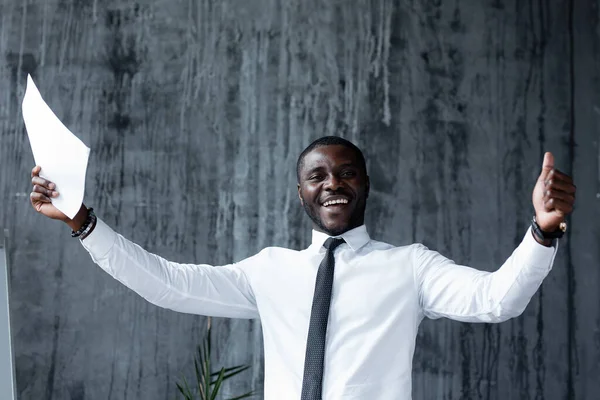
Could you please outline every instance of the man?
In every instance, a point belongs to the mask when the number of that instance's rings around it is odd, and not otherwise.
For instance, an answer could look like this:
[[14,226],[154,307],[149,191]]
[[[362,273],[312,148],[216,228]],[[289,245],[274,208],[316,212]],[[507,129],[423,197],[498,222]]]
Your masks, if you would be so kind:
[[271,247],[237,263],[219,267],[173,263],[147,252],[116,233],[84,206],[72,221],[51,205],[51,198],[58,196],[52,183],[39,177],[40,166],[33,168],[31,201],[34,208],[46,216],[66,222],[101,268],[154,304],[181,312],[233,318],[260,318],[263,329],[265,353],[265,400],[349,399],[394,400],[411,398],[411,366],[418,326],[424,317],[476,322],[500,322],[521,314],[551,268],[556,252],[556,240],[565,230],[564,218],[572,211],[576,189],[570,177],[553,168],[553,155],[545,153],[542,171],[533,191],[535,217],[522,242],[498,271],[489,273],[458,265],[420,244],[398,247],[370,239],[364,224],[364,214],[370,186],[363,153],[349,141],[336,137],[324,137],[312,143],[299,157],[297,167],[299,200],[313,222],[312,245],[301,251]]

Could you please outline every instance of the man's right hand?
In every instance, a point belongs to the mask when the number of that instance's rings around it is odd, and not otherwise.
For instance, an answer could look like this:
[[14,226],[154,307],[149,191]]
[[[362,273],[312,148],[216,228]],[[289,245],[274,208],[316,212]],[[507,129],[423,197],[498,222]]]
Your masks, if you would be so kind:
[[39,176],[41,170],[41,166],[35,166],[32,170],[31,175],[32,179],[31,181],[33,186],[32,191],[30,194],[30,200],[33,207],[37,212],[50,218],[67,222],[70,220],[65,214],[60,211],[52,204],[51,199],[59,196],[59,193],[55,190],[57,185]]
[[35,166],[32,170],[31,174],[33,187],[29,197],[33,208],[39,213],[47,217],[65,222],[72,230],[77,231],[85,222],[88,215],[88,211],[84,204],[82,204],[79,211],[73,219],[69,218],[52,204],[51,199],[60,196],[56,189],[56,185],[52,182],[40,177],[39,174],[41,170],[41,166]]

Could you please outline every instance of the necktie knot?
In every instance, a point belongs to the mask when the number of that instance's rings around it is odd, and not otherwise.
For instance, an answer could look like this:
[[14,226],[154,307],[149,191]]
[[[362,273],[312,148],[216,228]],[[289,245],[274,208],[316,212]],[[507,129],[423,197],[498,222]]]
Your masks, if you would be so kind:
[[337,238],[329,237],[325,242],[323,246],[324,247],[329,251],[331,252],[336,251],[334,250],[346,241],[342,238]]

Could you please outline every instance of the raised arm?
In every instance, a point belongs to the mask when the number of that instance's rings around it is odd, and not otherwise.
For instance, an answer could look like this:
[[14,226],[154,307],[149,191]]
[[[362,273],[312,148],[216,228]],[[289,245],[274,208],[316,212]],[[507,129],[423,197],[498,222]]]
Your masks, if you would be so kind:
[[94,261],[109,274],[153,304],[181,312],[211,316],[238,318],[259,318],[254,297],[246,272],[260,263],[260,253],[236,264],[216,267],[204,264],[182,264],[168,261],[143,249],[112,230],[102,220],[98,219],[94,231],[82,241],[83,246],[88,250]]
[[[112,230],[102,220],[97,219],[94,227],[81,242],[92,258],[102,269],[150,302],[158,306],[181,312],[213,316],[237,318],[259,318],[254,296],[247,273],[260,263],[260,253],[238,263],[218,267],[202,264],[182,264],[168,261],[143,249]],[[40,168],[36,166],[32,171],[33,190],[30,197],[32,205],[38,212],[50,218],[64,221],[76,232],[85,223],[88,215],[87,208],[83,205],[77,215],[71,220],[52,205],[50,198],[58,196],[54,190],[53,184],[39,176]]]
[[556,247],[546,247],[536,242],[529,229],[521,244],[498,270],[492,273],[457,264],[436,252],[428,249],[422,245],[416,245],[414,253],[415,277],[418,289],[421,306],[425,315],[430,318],[446,317],[455,320],[466,322],[501,322],[521,314],[551,269],[556,252]]
[[422,245],[416,246],[414,254],[415,276],[420,302],[425,315],[432,318],[446,317],[457,320],[475,322],[500,322],[521,314],[552,267],[558,243],[551,238],[561,235],[566,227],[564,220],[572,211],[575,198],[575,186],[571,178],[554,168],[554,159],[551,153],[545,153],[542,169],[533,191],[532,200],[539,230],[529,229],[520,245],[496,272],[491,273],[459,265]]

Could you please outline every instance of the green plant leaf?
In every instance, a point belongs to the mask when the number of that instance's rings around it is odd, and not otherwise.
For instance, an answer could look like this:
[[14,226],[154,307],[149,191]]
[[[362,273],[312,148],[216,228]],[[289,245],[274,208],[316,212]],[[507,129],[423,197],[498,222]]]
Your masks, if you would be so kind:
[[211,359],[211,326],[209,325],[207,330],[207,334],[204,343],[204,348],[203,371],[203,380],[205,391],[206,397],[202,400],[208,400],[212,398],[211,391],[212,393],[210,374],[211,376],[211,369],[210,365]]
[[203,378],[199,368],[198,359],[195,358],[194,360],[194,364],[196,379],[196,383],[199,389],[202,387],[202,378]]
[[[224,376],[224,380],[226,380],[250,368],[250,367],[251,366],[248,365],[244,366],[239,366],[225,369],[225,372],[230,371],[230,372],[225,374]],[[217,381],[216,380],[212,382],[213,384]]]
[[224,381],[225,368],[222,368],[220,371],[219,375],[214,385],[214,390],[210,399],[211,400],[215,400],[223,381]]
[[[244,365],[238,365],[233,367],[225,368],[225,373],[227,373],[233,370],[240,368],[245,367]],[[211,377],[215,377],[219,375],[220,373],[220,371],[216,372],[213,372],[211,375]]]
[[[217,372],[211,372],[211,326],[209,317],[207,333],[203,341],[197,347],[197,355],[194,359],[194,367],[198,396],[190,389],[185,377],[183,377],[183,384],[176,382],[177,388],[185,400],[193,400],[198,398],[201,400],[214,400],[216,399],[224,381],[252,367],[248,365],[239,365],[227,368],[222,368]],[[256,392],[252,391],[228,400],[238,400],[247,398],[254,395]]]
[[238,400],[247,398],[252,396],[256,393],[253,391],[251,391],[247,393],[233,398],[227,399],[230,400]]
[[179,390],[186,400],[193,400],[193,394],[190,389],[186,379],[187,378],[183,377],[183,381],[185,386],[185,388],[183,387],[178,383],[176,383],[176,385]]
[[178,389],[184,397],[187,400],[189,400],[187,394],[181,385],[177,382],[176,385]]
[[201,368],[203,367],[204,361],[203,363],[204,357],[202,347],[198,345],[197,350],[197,354],[198,352],[197,358],[194,359],[194,365],[196,377],[196,383],[198,390],[199,395],[201,400],[207,400],[207,394],[205,388],[205,377]]

